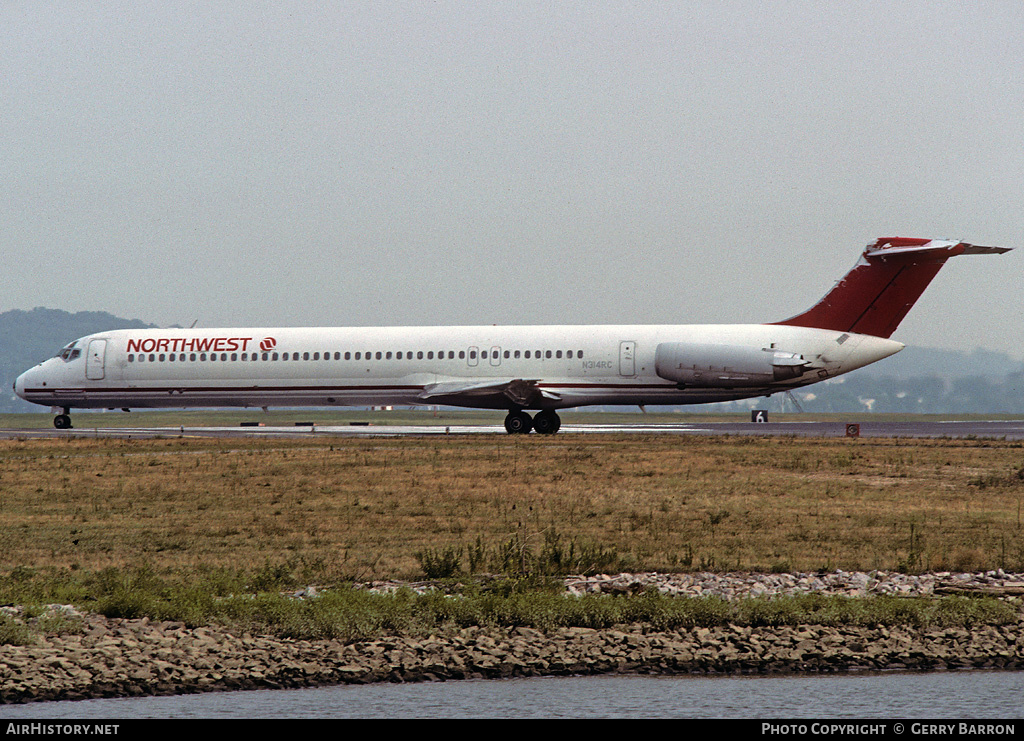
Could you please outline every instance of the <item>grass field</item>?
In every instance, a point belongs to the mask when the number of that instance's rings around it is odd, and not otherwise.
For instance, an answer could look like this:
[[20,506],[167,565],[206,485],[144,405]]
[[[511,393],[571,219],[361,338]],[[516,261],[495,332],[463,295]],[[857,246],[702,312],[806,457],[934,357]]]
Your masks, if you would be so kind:
[[66,439],[0,441],[0,572],[98,572],[108,567],[187,571],[220,568],[256,570],[286,563],[322,580],[423,577],[425,569],[525,574],[636,570],[941,570],[1024,569],[1024,444],[987,440],[829,439],[595,434],[515,437],[491,435],[388,439],[317,438],[313,440],[202,439],[112,440]]

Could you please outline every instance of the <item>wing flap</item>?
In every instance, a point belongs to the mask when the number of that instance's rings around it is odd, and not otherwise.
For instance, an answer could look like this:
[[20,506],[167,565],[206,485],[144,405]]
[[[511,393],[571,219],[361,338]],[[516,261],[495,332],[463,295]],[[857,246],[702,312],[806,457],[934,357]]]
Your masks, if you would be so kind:
[[418,396],[421,400],[460,405],[464,405],[471,402],[478,403],[487,399],[502,401],[506,400],[517,406],[526,407],[537,403],[540,399],[559,400],[559,395],[539,387],[539,379],[488,379],[484,381],[445,381],[426,386]]

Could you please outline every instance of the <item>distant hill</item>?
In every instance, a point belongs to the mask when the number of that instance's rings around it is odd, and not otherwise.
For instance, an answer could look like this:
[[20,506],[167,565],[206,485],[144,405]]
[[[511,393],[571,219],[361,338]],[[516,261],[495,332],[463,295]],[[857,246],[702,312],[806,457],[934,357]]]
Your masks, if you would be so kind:
[[[1002,353],[979,349],[967,353],[931,348],[908,347],[896,355],[848,374],[795,391],[792,395],[805,412],[865,412],[938,414],[999,413],[1024,414],[1024,362]],[[793,406],[784,394],[777,394],[768,399],[761,398],[707,406],[716,411],[737,411],[754,408],[793,411]]]
[[909,346],[897,354],[857,372],[881,377],[904,378],[927,376],[937,376],[949,378],[972,376],[1001,377],[1024,370],[1024,362],[1015,359],[1008,355],[979,348],[975,349],[970,352],[961,352]]
[[[1024,413],[1024,363],[1005,354],[981,349],[963,352],[926,348],[908,347],[901,352],[874,365],[794,393],[804,411],[835,412],[869,411],[880,412],[953,413]],[[0,312],[0,413],[42,411],[42,407],[30,404],[14,396],[11,386],[17,375],[35,364],[55,355],[67,343],[82,336],[111,329],[139,329],[156,327],[139,320],[128,320],[103,312],[80,312],[72,314],[61,310],[36,308],[29,311],[16,310]],[[722,404],[685,407],[689,412],[706,409],[738,411],[749,408],[782,408],[786,396],[777,394],[769,401],[758,399]]]
[[73,314],[60,310],[37,307],[29,311],[15,310],[0,313],[0,412],[13,412],[42,411],[43,407],[26,402],[15,396],[12,387],[15,378],[26,369],[56,354],[66,344],[82,336],[112,329],[133,329],[150,328],[156,326],[137,320],[128,320],[103,312],[78,312]]

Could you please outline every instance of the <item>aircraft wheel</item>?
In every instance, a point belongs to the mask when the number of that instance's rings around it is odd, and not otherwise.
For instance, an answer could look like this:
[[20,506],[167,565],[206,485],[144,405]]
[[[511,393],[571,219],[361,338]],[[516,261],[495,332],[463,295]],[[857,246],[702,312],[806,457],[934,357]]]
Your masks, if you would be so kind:
[[54,427],[58,429],[70,429],[72,425],[70,416],[66,414],[57,415],[54,419]]
[[553,410],[546,410],[538,413],[534,418],[533,423],[533,427],[535,431],[541,434],[554,434],[560,429],[560,418]]
[[530,432],[533,426],[533,422],[529,414],[523,411],[510,411],[505,420],[505,429],[510,434],[526,434]]

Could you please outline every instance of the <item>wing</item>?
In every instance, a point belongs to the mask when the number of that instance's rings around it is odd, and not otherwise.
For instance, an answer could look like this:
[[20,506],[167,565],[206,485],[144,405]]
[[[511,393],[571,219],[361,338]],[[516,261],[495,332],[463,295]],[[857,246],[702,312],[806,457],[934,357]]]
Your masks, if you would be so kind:
[[557,401],[561,398],[558,394],[539,388],[539,380],[518,379],[488,379],[484,381],[445,381],[426,386],[418,396],[423,401],[461,406],[479,406],[483,401],[490,400],[500,407],[511,405],[522,407],[534,406],[543,399]]

